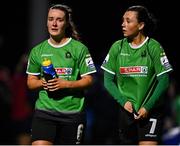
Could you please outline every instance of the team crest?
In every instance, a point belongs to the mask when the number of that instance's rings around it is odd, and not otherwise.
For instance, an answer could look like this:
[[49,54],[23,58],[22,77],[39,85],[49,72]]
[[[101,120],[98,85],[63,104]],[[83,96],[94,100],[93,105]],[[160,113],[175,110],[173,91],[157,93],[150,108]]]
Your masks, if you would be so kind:
[[72,56],[70,52],[66,52],[65,57],[67,58],[71,58]]

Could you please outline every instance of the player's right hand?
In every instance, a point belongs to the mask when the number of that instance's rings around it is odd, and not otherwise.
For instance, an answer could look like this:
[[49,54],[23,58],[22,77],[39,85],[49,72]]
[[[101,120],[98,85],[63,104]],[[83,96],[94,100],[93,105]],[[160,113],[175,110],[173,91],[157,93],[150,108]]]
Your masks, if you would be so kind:
[[131,113],[133,112],[133,107],[131,102],[129,101],[127,101],[124,105],[124,109]]

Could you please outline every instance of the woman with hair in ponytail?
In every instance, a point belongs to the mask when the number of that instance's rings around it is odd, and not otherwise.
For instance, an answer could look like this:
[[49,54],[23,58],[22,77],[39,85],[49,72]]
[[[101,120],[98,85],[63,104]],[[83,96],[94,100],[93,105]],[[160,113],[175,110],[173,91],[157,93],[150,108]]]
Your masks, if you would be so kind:
[[104,71],[104,85],[107,90],[119,104],[119,135],[121,144],[138,145],[155,145],[160,144],[161,139],[161,135],[163,124],[163,103],[164,101],[163,94],[168,87],[169,83],[169,73],[173,70],[168,60],[165,52],[163,48],[159,42],[152,37],[153,32],[156,21],[144,6],[136,5],[128,8],[125,12],[122,18],[122,30],[124,38],[117,41],[112,45],[101,67]]
[[[96,73],[96,70],[88,48],[81,42],[78,33],[74,24],[72,20],[72,10],[68,5],[57,4],[50,7],[48,13],[47,22],[47,26],[49,34],[49,38],[32,48],[29,55],[28,59],[28,63],[26,72],[28,75],[27,80],[27,84],[30,89],[39,91],[35,105],[35,109],[32,124],[32,145],[39,145],[68,144],[82,144],[84,135],[84,131],[86,126],[85,101],[84,90],[91,86],[93,82],[93,78],[92,73]],[[43,66],[48,63],[52,63],[56,74],[52,79],[47,79],[44,73]]]

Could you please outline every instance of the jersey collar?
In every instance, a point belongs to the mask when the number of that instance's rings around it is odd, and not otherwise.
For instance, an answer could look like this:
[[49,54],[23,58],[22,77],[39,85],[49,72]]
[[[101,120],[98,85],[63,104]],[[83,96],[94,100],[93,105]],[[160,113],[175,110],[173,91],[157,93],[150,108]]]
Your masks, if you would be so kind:
[[48,43],[55,48],[60,48],[68,44],[72,39],[71,36],[66,42],[60,45],[55,45],[50,42],[50,39],[48,39]]
[[137,46],[132,46],[129,42],[130,47],[133,49],[137,49],[141,47],[146,43],[149,38],[148,35],[145,40],[139,45]]

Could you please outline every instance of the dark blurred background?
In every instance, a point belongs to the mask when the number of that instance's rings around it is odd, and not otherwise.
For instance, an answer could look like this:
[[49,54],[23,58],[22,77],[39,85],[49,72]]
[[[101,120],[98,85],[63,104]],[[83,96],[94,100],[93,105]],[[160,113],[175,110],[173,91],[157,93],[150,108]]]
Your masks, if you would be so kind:
[[38,43],[46,37],[46,14],[48,6],[53,3],[62,3],[70,5],[73,9],[74,13],[74,19],[78,28],[82,35],[84,41],[89,47],[94,59],[97,64],[101,64],[104,58],[104,54],[106,54],[110,45],[111,45],[113,41],[118,39],[122,37],[121,28],[121,18],[123,13],[128,6],[135,4],[141,4],[147,6],[149,10],[153,13],[158,20],[158,29],[155,37],[161,42],[165,49],[168,55],[169,60],[174,67],[174,73],[179,81],[178,75],[177,60],[178,42],[179,22],[178,20],[179,16],[177,12],[178,10],[178,5],[176,1],[167,1],[159,2],[152,0],[109,0],[101,2],[96,0],[31,0],[27,0],[23,2],[15,1],[10,2],[8,1],[3,1],[3,4],[0,5],[0,15],[1,19],[0,40],[1,53],[2,55],[0,59],[2,65],[6,65],[12,69],[14,69],[14,63],[16,63],[22,54],[33,46]]
[[174,70],[171,76],[171,83],[165,99],[167,102],[166,114],[163,140],[164,144],[176,144],[179,142],[176,138],[179,124],[179,96],[179,82],[178,55],[179,23],[178,6],[177,1],[166,1],[142,0],[108,0],[104,1],[92,0],[27,0],[23,1],[4,1],[0,6],[0,16],[1,20],[0,27],[0,47],[1,51],[0,64],[0,92],[0,128],[2,129],[0,133],[0,144],[29,144],[29,136],[31,119],[35,100],[34,94],[26,89],[26,78],[25,71],[27,60],[27,54],[32,47],[48,37],[46,26],[47,11],[50,4],[61,3],[66,4],[72,7],[74,16],[73,17],[82,38],[83,43],[87,45],[98,70],[96,77],[96,85],[91,90],[87,92],[88,107],[87,110],[88,125],[86,139],[86,144],[116,144],[117,140],[116,138],[117,112],[117,104],[108,94],[105,90],[102,84],[102,73],[100,67],[111,45],[114,41],[122,38],[121,27],[121,19],[124,12],[129,6],[137,4],[146,6],[154,15],[158,20],[158,28],[154,36],[162,45]]

